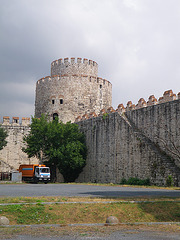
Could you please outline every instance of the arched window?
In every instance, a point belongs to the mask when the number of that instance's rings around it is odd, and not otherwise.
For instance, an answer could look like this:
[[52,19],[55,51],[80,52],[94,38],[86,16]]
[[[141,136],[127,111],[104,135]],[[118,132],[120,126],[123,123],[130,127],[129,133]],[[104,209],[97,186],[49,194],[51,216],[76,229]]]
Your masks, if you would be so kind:
[[60,99],[60,104],[63,104],[63,99]]
[[54,113],[53,115],[53,119],[54,121],[57,117],[58,119],[58,114],[56,113]]

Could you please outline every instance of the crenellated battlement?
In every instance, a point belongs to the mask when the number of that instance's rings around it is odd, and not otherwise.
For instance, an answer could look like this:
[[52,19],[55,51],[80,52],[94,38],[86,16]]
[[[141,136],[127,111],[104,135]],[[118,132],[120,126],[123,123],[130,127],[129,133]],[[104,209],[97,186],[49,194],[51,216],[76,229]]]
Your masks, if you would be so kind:
[[134,103],[133,105],[132,101],[128,101],[126,106],[125,108],[123,104],[119,104],[116,110],[111,107],[110,107],[106,109],[105,108],[101,109],[99,115],[93,115],[92,113],[88,115],[89,114],[85,114],[81,117],[82,116],[78,116],[75,120],[75,122],[77,122],[88,119],[94,117],[102,116],[107,113],[107,114],[115,112],[117,112],[120,114],[124,113],[125,112],[134,110],[160,104],[176,100],[180,100],[180,91],[177,95],[175,94],[174,94],[172,90],[168,90],[166,91],[165,91],[162,97],[161,96],[157,102],[157,100],[154,95],[151,95],[148,100],[147,102],[142,98],[140,98],[136,106]]
[[60,65],[58,64],[62,65],[63,65],[63,64],[67,66],[68,65],[72,64],[72,65],[77,63],[80,64],[82,63],[86,65],[96,66],[98,65],[95,61],[86,59],[87,58],[81,59],[83,58],[78,58],[76,59],[72,57],[72,59],[71,57],[69,61],[69,58],[65,58],[63,59],[61,58],[57,60],[54,60],[51,64],[51,66]]
[[76,77],[87,78],[88,81],[93,83],[102,84],[102,86],[105,85],[112,86],[112,85],[108,80],[98,77],[90,76],[86,75],[70,74],[65,74],[63,75],[59,75],[47,76],[42,78],[38,80],[36,84],[38,85],[41,84],[45,84],[52,81],[56,80],[60,80],[59,81],[64,78],[69,77],[69,78],[72,77]]
[[3,119],[2,123],[0,119],[0,124],[2,124],[2,126],[18,126],[20,127],[25,126],[29,126],[30,124],[30,119],[31,118],[27,117],[28,118],[22,117],[21,122],[20,124],[19,117],[12,117],[12,121],[10,121],[10,117],[8,116],[4,116]]
[[51,63],[51,76],[55,75],[59,75],[61,76],[65,74],[71,75],[75,74],[80,75],[85,75],[97,77],[98,75],[98,65],[95,61],[86,59],[87,58],[81,59],[83,58],[63,58],[65,59],[59,58],[61,59],[56,60]]

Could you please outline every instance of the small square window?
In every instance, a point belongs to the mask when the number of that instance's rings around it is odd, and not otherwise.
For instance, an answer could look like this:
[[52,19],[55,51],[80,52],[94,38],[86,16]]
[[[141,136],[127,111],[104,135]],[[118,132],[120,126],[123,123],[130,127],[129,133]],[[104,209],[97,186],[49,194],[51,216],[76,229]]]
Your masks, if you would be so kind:
[[63,99],[60,99],[60,104],[63,104]]
[[54,98],[52,101],[52,104],[56,103],[55,102]]

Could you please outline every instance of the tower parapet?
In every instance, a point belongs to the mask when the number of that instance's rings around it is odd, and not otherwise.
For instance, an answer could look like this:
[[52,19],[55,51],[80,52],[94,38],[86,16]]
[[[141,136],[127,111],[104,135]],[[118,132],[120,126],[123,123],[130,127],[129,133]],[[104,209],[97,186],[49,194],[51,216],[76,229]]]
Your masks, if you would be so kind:
[[63,58],[65,59],[60,59],[56,60],[51,63],[51,76],[56,75],[60,75],[60,76],[65,74],[72,75],[84,75],[96,77],[98,76],[98,65],[95,61],[89,60],[85,58],[84,59],[80,58],[74,59],[76,58],[71,58],[69,61],[69,58]]

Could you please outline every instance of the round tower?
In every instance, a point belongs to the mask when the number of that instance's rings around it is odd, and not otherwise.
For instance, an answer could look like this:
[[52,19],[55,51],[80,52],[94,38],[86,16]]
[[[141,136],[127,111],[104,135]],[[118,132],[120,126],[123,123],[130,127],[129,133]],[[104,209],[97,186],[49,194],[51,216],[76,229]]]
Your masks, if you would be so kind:
[[57,117],[64,122],[70,121],[74,122],[77,116],[87,113],[96,112],[94,113],[99,114],[100,110],[104,108],[106,109],[112,105],[112,84],[108,81],[104,79],[98,77],[98,64],[92,60],[77,58],[77,61],[74,57],[70,59],[66,58],[53,61],[51,64],[51,76],[48,76],[37,81],[36,86],[35,114],[36,117],[40,117],[42,113],[49,115],[51,119]]

